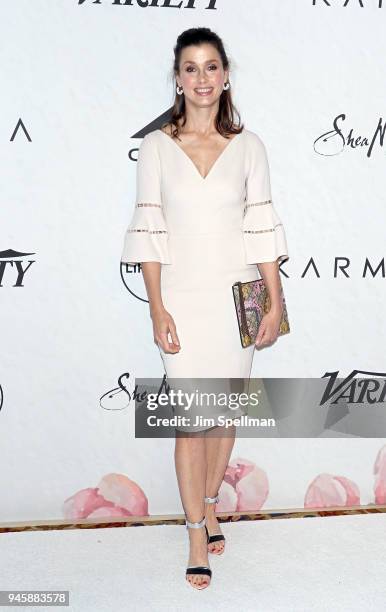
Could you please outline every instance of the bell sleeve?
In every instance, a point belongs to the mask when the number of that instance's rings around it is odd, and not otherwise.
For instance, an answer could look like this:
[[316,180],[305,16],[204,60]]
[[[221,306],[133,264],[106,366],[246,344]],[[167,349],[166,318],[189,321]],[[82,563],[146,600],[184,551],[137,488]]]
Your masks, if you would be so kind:
[[165,218],[161,194],[161,168],[159,156],[156,144],[149,133],[145,135],[139,148],[136,169],[136,197],[129,224],[125,234],[121,262],[132,265],[144,262],[159,262],[163,264],[170,264],[171,260],[168,245],[168,230]]
[[280,262],[289,259],[285,230],[272,202],[269,165],[265,145],[257,134],[252,133],[246,159],[247,166],[246,187],[246,193],[242,226],[245,249],[246,263],[250,264],[276,261]]

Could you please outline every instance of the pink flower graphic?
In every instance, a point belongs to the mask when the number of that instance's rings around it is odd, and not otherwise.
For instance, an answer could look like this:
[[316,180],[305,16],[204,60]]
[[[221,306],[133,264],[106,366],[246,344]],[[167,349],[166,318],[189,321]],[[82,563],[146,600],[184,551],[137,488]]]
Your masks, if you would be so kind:
[[358,486],[354,482],[343,476],[335,476],[331,474],[322,473],[313,480],[306,491],[304,506],[306,508],[314,508],[336,506],[345,506],[360,505],[360,494]]
[[386,503],[386,444],[378,451],[373,470],[375,477],[374,487],[375,503],[383,505]]
[[124,517],[127,516],[148,516],[148,501],[146,496],[142,489],[125,475],[112,473],[103,477],[97,487],[93,488],[86,488],[79,491],[69,498],[64,501],[63,506],[64,518],[70,519]]
[[265,472],[254,463],[246,459],[236,458],[228,464],[219,492],[219,502],[216,506],[216,511],[220,512],[243,511],[254,511],[260,509],[266,500],[269,492],[269,483]]

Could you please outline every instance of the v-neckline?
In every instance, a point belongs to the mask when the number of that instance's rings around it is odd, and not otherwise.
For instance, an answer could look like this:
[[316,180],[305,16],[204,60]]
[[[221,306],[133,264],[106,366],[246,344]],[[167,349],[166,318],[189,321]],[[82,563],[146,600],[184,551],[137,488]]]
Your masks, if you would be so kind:
[[234,135],[215,160],[204,178],[201,173],[189,155],[176,143],[172,137],[167,134],[161,129],[159,127],[158,131],[160,131],[166,138],[170,140],[172,144],[180,150],[182,154],[190,163],[193,167],[200,178],[203,182],[207,180],[218,163],[225,153],[225,151],[229,148],[233,141],[237,139],[244,131]]

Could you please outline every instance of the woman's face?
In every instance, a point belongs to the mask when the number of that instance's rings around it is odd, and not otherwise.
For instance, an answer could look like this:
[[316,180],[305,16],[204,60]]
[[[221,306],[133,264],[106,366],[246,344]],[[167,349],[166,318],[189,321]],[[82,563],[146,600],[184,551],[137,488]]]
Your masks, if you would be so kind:
[[[223,90],[223,86],[228,78],[228,72],[224,71],[220,56],[216,48],[207,42],[200,45],[191,45],[183,49],[181,54],[179,75],[176,75],[177,85],[183,88],[186,99],[199,106],[209,106],[218,100]],[[209,92],[200,91],[207,88]]]

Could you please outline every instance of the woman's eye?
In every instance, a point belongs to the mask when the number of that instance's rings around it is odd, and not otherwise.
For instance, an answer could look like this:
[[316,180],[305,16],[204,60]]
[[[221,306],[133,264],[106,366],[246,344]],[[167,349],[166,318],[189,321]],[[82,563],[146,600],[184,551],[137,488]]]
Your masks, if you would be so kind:
[[[209,65],[208,67],[212,72],[212,69],[217,70],[217,65],[213,64],[211,65]],[[195,69],[194,66],[188,66],[186,70],[188,72],[190,72]]]

